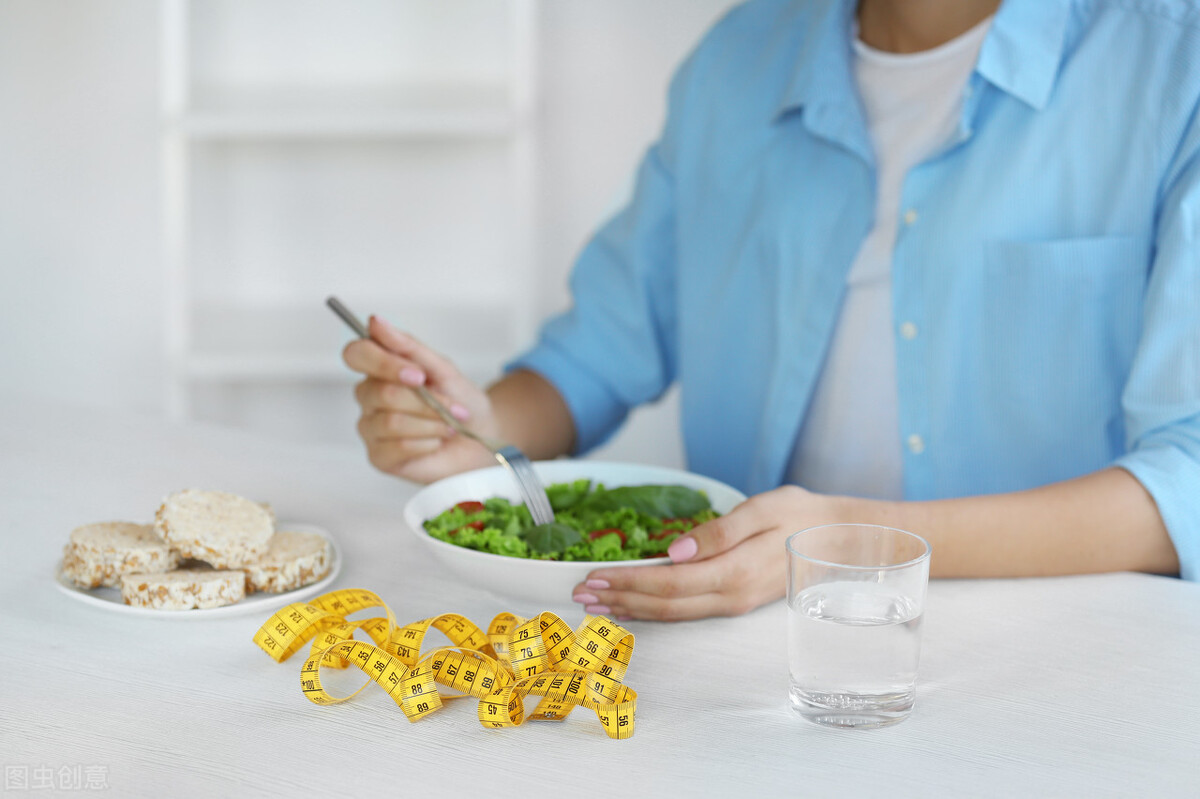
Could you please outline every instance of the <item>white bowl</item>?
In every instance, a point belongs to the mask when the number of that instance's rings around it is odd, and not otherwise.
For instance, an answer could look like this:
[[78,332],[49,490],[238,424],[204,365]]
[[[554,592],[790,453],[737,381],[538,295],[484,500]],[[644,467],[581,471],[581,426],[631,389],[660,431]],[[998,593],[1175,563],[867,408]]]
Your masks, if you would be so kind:
[[[497,466],[448,477],[423,488],[405,504],[404,519],[412,533],[428,547],[432,554],[467,584],[481,587],[499,595],[537,603],[536,611],[572,605],[571,592],[593,569],[610,567],[638,567],[670,563],[667,557],[627,561],[583,562],[544,561],[498,555],[457,546],[430,537],[422,523],[463,501],[503,497],[515,502],[521,501],[515,482],[503,467]],[[607,487],[650,484],[681,485],[705,492],[715,510],[723,515],[747,498],[741,492],[717,480],[684,471],[663,467],[584,460],[554,460],[534,463],[534,467],[545,485],[588,478]]]

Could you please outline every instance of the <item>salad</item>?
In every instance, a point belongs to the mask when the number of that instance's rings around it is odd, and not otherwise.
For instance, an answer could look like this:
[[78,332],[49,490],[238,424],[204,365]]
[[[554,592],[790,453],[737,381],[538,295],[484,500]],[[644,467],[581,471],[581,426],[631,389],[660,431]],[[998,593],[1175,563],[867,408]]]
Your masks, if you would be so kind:
[[662,557],[675,539],[698,524],[718,517],[705,493],[679,485],[641,485],[610,488],[587,479],[547,486],[547,494],[555,514],[555,522],[536,526],[527,508],[500,497],[477,501],[463,501],[423,523],[429,535],[447,543],[505,556],[558,561],[612,561]]

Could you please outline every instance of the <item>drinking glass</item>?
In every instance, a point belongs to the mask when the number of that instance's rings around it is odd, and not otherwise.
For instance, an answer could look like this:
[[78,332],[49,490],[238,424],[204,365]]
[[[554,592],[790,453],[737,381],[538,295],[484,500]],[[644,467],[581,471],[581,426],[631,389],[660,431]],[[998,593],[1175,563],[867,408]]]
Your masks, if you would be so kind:
[[832,524],[802,530],[787,538],[788,584],[788,638],[791,706],[803,717],[820,725],[848,728],[876,728],[896,723],[906,718],[914,705],[923,613],[928,582],[930,547],[924,539],[910,532],[883,526],[860,524]]

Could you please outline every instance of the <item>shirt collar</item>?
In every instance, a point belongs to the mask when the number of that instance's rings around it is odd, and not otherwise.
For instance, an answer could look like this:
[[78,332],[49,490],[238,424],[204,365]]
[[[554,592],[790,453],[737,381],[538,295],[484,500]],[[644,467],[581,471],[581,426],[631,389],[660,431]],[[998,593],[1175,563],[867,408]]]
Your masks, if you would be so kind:
[[[842,105],[856,101],[857,91],[853,82],[850,35],[856,0],[817,0],[811,3],[793,5],[794,17],[790,23],[801,26],[796,47],[798,63],[791,81],[787,85],[776,109],[776,118],[796,108],[823,104]],[[800,6],[807,6],[808,16],[800,12]]]
[[[1061,59],[1069,10],[1067,0],[1003,0],[996,13],[980,52],[976,71],[989,82],[1037,109],[1044,107],[1053,88]],[[797,12],[795,23],[802,25],[796,50],[799,55],[799,63],[776,108],[776,117],[799,107],[825,104],[841,106],[857,105],[857,90],[853,78],[850,36],[857,0],[816,0],[805,4],[809,11],[808,19]]]
[[981,76],[997,87],[1039,110],[1045,107],[1054,86],[1062,56],[1069,13],[1068,3],[1063,0],[1004,0],[998,10],[982,47],[976,69]]

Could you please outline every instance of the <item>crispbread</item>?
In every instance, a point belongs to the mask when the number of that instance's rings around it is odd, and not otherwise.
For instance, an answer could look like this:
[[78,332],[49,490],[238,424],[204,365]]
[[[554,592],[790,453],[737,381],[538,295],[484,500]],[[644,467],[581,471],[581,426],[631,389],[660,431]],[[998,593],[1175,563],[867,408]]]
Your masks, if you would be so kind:
[[123,601],[128,605],[163,610],[179,610],[215,608],[239,602],[245,595],[245,575],[239,570],[225,570],[194,569],[155,573],[126,574],[121,577],[121,592]]
[[277,531],[270,540],[268,551],[260,560],[245,566],[247,592],[258,591],[277,593],[289,591],[319,580],[328,573],[331,563],[331,549],[328,541],[320,534],[292,531]]
[[155,518],[155,530],[181,555],[203,561],[217,568],[240,568],[260,558],[267,553],[269,541],[273,533],[271,515],[258,504],[242,497],[224,492],[189,489],[169,495],[157,511]]
[[150,525],[122,522],[102,522],[82,526],[73,530],[65,547],[62,568],[63,575],[81,588],[116,587],[122,575],[126,573],[167,571],[177,567],[179,557]]

